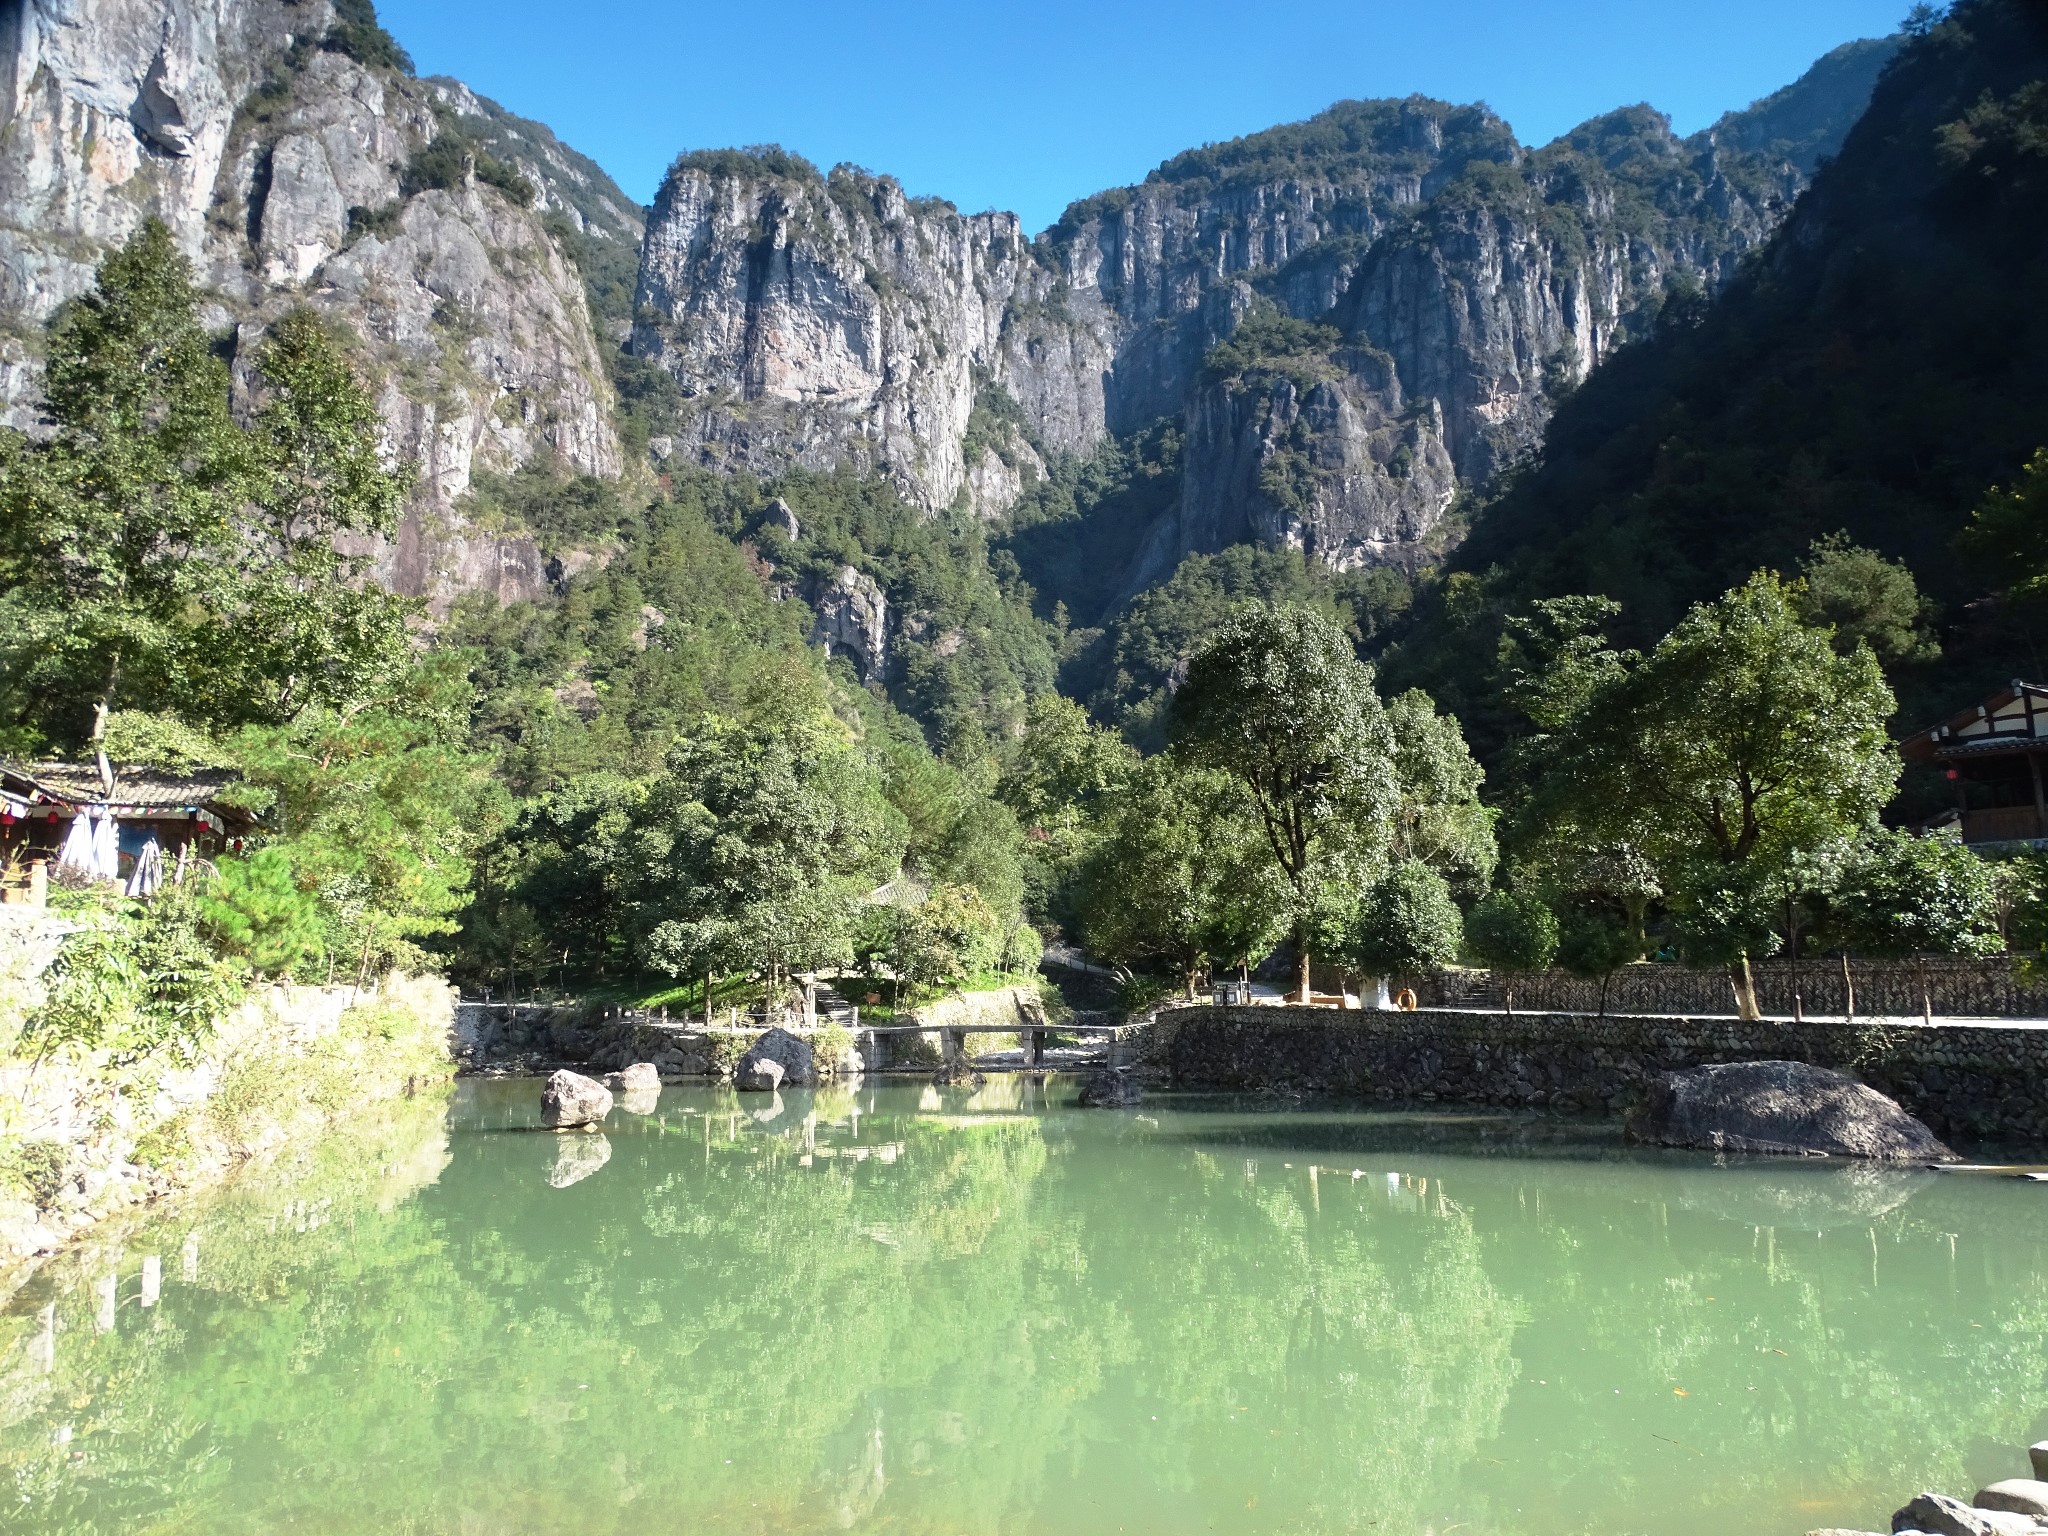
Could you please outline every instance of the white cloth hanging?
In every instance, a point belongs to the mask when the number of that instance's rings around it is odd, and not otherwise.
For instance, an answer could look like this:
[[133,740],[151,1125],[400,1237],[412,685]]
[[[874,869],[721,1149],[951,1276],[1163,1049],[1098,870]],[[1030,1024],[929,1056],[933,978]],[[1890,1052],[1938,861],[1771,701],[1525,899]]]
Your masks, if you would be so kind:
[[164,873],[161,849],[157,838],[152,834],[147,839],[138,853],[134,867],[126,886],[126,893],[130,898],[146,899],[153,895],[163,883]]
[[95,813],[92,835],[93,872],[98,879],[119,880],[118,824],[112,815],[102,809]]
[[87,815],[81,812],[73,817],[58,856],[57,865],[60,870],[69,870],[90,878],[94,873],[92,827]]

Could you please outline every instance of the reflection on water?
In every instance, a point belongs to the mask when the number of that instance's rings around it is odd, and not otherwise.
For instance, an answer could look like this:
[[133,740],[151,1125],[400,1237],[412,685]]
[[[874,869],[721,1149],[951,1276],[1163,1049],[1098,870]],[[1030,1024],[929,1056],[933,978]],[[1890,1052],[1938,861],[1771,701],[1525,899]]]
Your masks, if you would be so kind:
[[2048,1426],[2042,1190],[2009,1182],[1806,1164],[1720,1166],[1682,1154],[1635,1156],[1558,1122],[1500,1117],[1258,1112],[1216,1101],[1158,1099],[1143,1116],[1075,1111],[1070,1088],[999,1076],[974,1093],[913,1087],[749,1095],[671,1088],[593,1134],[541,1134],[534,1083],[465,1083],[452,1106],[406,1104],[47,1274],[0,1313],[0,1527],[39,1531],[700,1531],[1161,1532],[1788,1532],[1869,1521],[1924,1484],[1967,1493]]

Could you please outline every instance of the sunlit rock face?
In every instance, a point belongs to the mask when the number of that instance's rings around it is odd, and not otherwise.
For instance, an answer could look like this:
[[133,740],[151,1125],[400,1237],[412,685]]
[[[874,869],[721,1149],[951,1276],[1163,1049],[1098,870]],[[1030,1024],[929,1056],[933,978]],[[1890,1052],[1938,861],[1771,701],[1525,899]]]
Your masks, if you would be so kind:
[[[397,538],[379,551],[381,574],[403,590],[441,598],[476,587],[509,599],[545,593],[544,559],[530,540],[479,534],[458,507],[478,470],[509,472],[543,457],[574,472],[614,476],[622,469],[611,392],[580,280],[542,224],[541,210],[564,203],[568,169],[541,152],[513,159],[538,191],[531,208],[468,175],[443,189],[413,190],[407,174],[416,156],[448,129],[500,131],[510,119],[461,88],[414,79],[324,45],[335,17],[322,0],[21,0],[0,14],[0,402],[17,426],[34,423],[41,328],[63,302],[90,288],[96,263],[151,216],[165,221],[214,301],[208,323],[230,328],[241,373],[268,323],[293,304],[311,304],[354,340],[377,388],[392,454],[422,466],[410,514]],[[619,198],[607,237],[636,241],[637,223]]]
[[[1022,497],[1048,460],[1166,416],[1182,417],[1188,450],[1183,505],[1152,532],[1130,586],[1159,578],[1185,554],[1244,538],[1303,548],[1333,565],[1414,561],[1429,549],[1459,485],[1484,481],[1535,445],[1555,399],[1676,293],[1711,292],[1776,223],[1804,172],[1757,154],[1735,155],[1732,175],[1710,139],[1680,140],[1647,108],[1612,114],[1541,150],[1525,149],[1490,111],[1419,100],[1344,104],[1310,123],[1176,158],[1143,183],[1076,203],[1053,229],[1027,243],[1011,215],[964,215],[937,199],[908,199],[894,181],[841,167],[825,175],[790,155],[726,152],[685,156],[670,173],[650,217],[632,346],[672,373],[691,403],[683,447],[701,463],[771,472],[790,464],[884,474],[918,504],[998,515]],[[1213,351],[1252,315],[1277,313],[1327,327],[1313,381],[1278,389],[1217,376]],[[1291,493],[1276,457],[1299,454]],[[1262,149],[1292,133],[1311,149]]]

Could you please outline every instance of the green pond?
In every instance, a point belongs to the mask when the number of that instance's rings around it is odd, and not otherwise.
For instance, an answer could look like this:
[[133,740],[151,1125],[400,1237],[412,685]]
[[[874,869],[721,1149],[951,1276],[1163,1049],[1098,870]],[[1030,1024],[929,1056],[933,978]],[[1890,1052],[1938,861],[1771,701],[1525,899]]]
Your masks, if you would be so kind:
[[1627,1153],[1609,1129],[1524,1117],[1288,1108],[1160,1095],[1138,1113],[1077,1110],[1072,1083],[998,1079],[974,1096],[894,1083],[763,1098],[672,1086],[647,1116],[615,1110],[604,1139],[537,1134],[535,1082],[480,1082],[393,1108],[45,1270],[0,1312],[0,1530],[109,1533],[1122,1532],[1798,1533],[1834,1523],[1874,1528],[1921,1486],[1959,1493],[2024,1470],[2023,1446],[2048,1431],[2048,1188],[2006,1179]]

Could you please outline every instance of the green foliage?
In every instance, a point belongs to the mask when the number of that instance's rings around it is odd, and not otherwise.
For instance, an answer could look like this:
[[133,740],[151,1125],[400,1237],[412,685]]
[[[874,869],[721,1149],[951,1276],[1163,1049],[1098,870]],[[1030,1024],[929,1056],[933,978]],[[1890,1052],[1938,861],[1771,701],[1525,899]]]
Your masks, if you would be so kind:
[[1493,892],[1475,906],[1465,920],[1466,952],[1481,966],[1513,973],[1535,972],[1549,967],[1557,957],[1560,940],[1559,921],[1546,903],[1536,896],[1510,891]]
[[1933,660],[1941,651],[1929,627],[1934,616],[1932,605],[1922,598],[1908,567],[1850,542],[1846,534],[1838,533],[1816,541],[1802,567],[1794,603],[1807,624],[1834,629],[1836,649],[1846,653],[1865,643],[1886,667]]
[[1982,565],[2001,589],[2023,598],[2036,598],[2048,592],[2048,449],[2036,450],[2010,488],[1994,487],[1978,504],[1968,524],[1958,536],[1959,546]]
[[47,1138],[10,1138],[0,1144],[0,1188],[13,1187],[25,1193],[37,1207],[47,1207],[53,1204],[66,1182],[70,1148],[65,1141]]
[[1394,818],[1390,851],[1395,861],[1415,861],[1449,878],[1456,887],[1477,894],[1488,887],[1497,858],[1492,811],[1481,803],[1480,790],[1485,775],[1468,749],[1455,718],[1438,714],[1432,701],[1421,690],[1409,690],[1387,703],[1386,717],[1394,739],[1394,764],[1400,795]]
[[1408,859],[1396,863],[1362,891],[1342,952],[1343,959],[1362,973],[1377,976],[1441,969],[1454,963],[1465,940],[1461,915],[1443,875],[1418,860]]
[[1293,906],[1291,889],[1276,867],[1250,796],[1239,780],[1220,770],[1192,768],[1167,755],[1144,761],[1106,794],[1098,835],[1075,874],[1077,916],[1090,953],[1106,961],[1140,969],[1163,968],[1188,979],[1205,966],[1249,964],[1263,960],[1286,931]]
[[817,166],[802,156],[773,143],[738,148],[693,150],[680,155],[671,165],[668,175],[671,180],[683,172],[694,171],[719,179],[747,180],[764,176],[823,184],[824,178]]
[[1770,905],[1773,889],[1798,863],[1874,824],[1898,777],[1899,764],[1884,726],[1893,701],[1868,647],[1838,655],[1827,631],[1802,622],[1786,585],[1762,573],[1714,603],[1699,605],[1644,659],[1567,644],[1555,653],[1564,680],[1536,689],[1559,724],[1531,744],[1541,777],[1527,818],[1537,844],[1565,863],[1616,845],[1641,851],[1660,886],[1693,915],[1696,949],[1717,924],[1740,950],[1762,942],[1758,912]]
[[325,946],[318,898],[300,885],[289,845],[273,844],[242,858],[224,858],[218,864],[216,877],[199,892],[199,909],[207,931],[222,950],[243,960],[257,975],[287,975]]
[[674,745],[665,768],[632,815],[621,863],[630,918],[644,964],[680,976],[741,970],[770,977],[850,960],[853,918],[858,901],[894,869],[904,841],[904,826],[881,795],[878,783],[830,720],[793,721],[773,733],[707,717]]
[[1248,791],[1277,870],[1289,888],[1292,928],[1306,967],[1309,930],[1333,892],[1355,889],[1378,872],[1386,860],[1399,798],[1394,736],[1375,691],[1371,669],[1358,661],[1347,638],[1324,617],[1305,607],[1249,607],[1215,634],[1195,656],[1173,706],[1172,727],[1177,746],[1192,766],[1213,768],[1237,779]]
[[915,987],[939,987],[996,969],[1004,958],[1005,932],[996,914],[977,892],[969,887],[939,885],[925,901],[899,914],[895,954],[898,973]]
[[1843,938],[1861,952],[1885,955],[1926,953],[1979,955],[1998,953],[2006,947],[1999,931],[1999,891],[1993,867],[1958,842],[1881,829],[1859,842],[1831,896],[1831,919]]
[[0,640],[9,723],[66,746],[92,734],[95,710],[113,707],[124,685],[143,698],[184,701],[205,687],[204,615],[231,603],[240,542],[235,525],[246,460],[245,443],[228,414],[228,377],[198,323],[189,266],[164,225],[152,219],[102,264],[97,287],[65,308],[51,329],[44,396],[54,429],[45,440],[0,431]]
[[552,456],[542,454],[509,475],[477,471],[460,509],[471,522],[531,533],[546,554],[612,544],[637,521],[628,508],[617,481],[576,473]]
[[321,43],[324,49],[345,54],[368,67],[388,69],[407,76],[413,73],[413,61],[407,52],[379,22],[373,0],[333,0],[334,19]]
[[[1457,563],[1475,575],[1497,564],[1505,606],[1573,592],[1604,592],[1625,605],[1617,639],[1641,647],[1699,602],[1762,567],[1791,571],[1814,539],[1835,533],[1905,565],[1951,627],[1983,588],[1952,547],[1965,515],[1993,484],[2009,485],[2039,444],[2048,402],[2048,317],[2014,299],[2048,281],[2048,160],[2037,149],[2048,41],[2036,8],[2017,0],[1968,0],[1884,71],[1863,120],[1819,174],[1813,196],[1693,326],[1666,329],[1609,355],[1553,417],[1539,463],[1478,517]],[[2035,640],[2010,626],[1973,623],[1949,644],[1945,667],[1914,680],[1911,713],[1935,716],[1981,690],[1981,679],[2026,672]],[[1458,641],[1433,618],[1415,649],[1440,645],[1455,666]]]
[[400,187],[408,198],[428,190],[459,190],[469,176],[499,191],[517,206],[531,207],[537,195],[534,185],[516,166],[493,155],[469,133],[455,111],[436,100],[434,105],[436,127],[433,137],[410,155]]
[[107,901],[82,908],[49,973],[46,1001],[24,1024],[17,1048],[34,1057],[105,1051],[116,1066],[133,1063],[162,1050],[181,1063],[193,1060],[242,989],[234,970],[218,957],[203,930],[200,906],[188,890],[166,885],[150,903]]
[[1336,327],[1299,320],[1266,301],[1248,312],[1228,338],[1211,349],[1204,360],[1205,375],[1213,380],[1241,377],[1255,372],[1278,373],[1304,380],[1317,376],[1317,365],[1325,363],[1328,353],[1343,341],[1342,334]]

